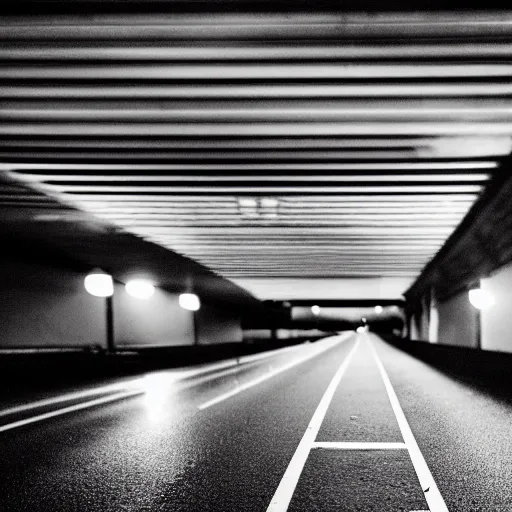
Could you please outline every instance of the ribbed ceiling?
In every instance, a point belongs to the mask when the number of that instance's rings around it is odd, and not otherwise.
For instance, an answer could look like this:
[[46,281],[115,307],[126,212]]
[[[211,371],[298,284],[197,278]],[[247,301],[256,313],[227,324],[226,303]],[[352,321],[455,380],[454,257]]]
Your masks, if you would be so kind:
[[183,15],[168,13],[160,15],[125,15],[13,17],[0,28],[0,162],[9,175],[140,236],[196,260],[227,277],[319,277],[416,276],[465,215],[512,147],[512,13],[435,14]]

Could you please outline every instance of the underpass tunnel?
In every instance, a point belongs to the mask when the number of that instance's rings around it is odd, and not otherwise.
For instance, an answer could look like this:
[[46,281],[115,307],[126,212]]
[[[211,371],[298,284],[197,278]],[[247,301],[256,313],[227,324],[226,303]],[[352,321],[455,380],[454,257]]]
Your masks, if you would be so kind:
[[[406,340],[504,353],[512,352],[508,329],[510,154],[508,40],[507,13],[474,10],[457,13],[421,9],[417,12],[375,10],[367,16],[349,9],[344,13],[327,4],[320,10],[305,6],[267,11],[249,5],[245,14],[181,2],[163,21],[156,13],[167,4],[132,3],[115,13],[105,4],[52,2],[46,9],[25,0],[26,9],[9,3],[1,30],[0,236],[2,240],[0,351],[6,356],[51,353],[121,354],[166,351],[168,364],[178,364],[201,353],[204,358],[277,347],[359,327]],[[107,292],[83,285],[106,280]],[[478,305],[470,297],[480,294]]]
[[[510,48],[506,12],[476,9],[457,12],[419,8],[418,12],[371,9],[369,15],[327,4],[317,10],[305,5],[267,10],[251,4],[244,14],[226,6],[211,10],[205,4],[181,2],[169,11],[165,2],[131,4],[112,12],[113,3],[53,2],[44,7],[28,0],[5,6],[1,37],[0,230],[2,250],[0,315],[3,327],[0,348],[3,355],[76,352],[120,354],[165,350],[213,357],[217,346],[220,355],[282,345],[361,327],[397,338],[502,353],[512,352],[508,331],[510,155]],[[83,287],[88,278],[90,283],[106,280],[107,291]]]
[[484,7],[432,0],[412,6],[366,2],[217,1],[9,0],[0,6],[0,451],[6,454],[0,462],[0,510],[55,510],[116,512],[120,510],[249,511],[510,512],[512,508],[509,430],[512,348],[512,12],[488,2]]

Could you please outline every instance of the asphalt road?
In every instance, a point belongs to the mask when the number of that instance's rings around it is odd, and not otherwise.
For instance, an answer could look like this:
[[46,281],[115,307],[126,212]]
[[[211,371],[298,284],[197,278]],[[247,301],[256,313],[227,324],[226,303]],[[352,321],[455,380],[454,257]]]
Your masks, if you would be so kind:
[[[41,403],[37,406],[0,415],[0,511],[104,511],[342,511],[472,511],[512,512],[512,403],[497,398],[468,383],[461,382],[384,343],[372,334],[345,334],[339,337],[280,351],[271,356],[244,359],[241,364],[207,365],[194,370],[158,372],[142,379],[124,380],[116,387],[67,397],[65,401]],[[79,408],[92,400],[105,403]]]

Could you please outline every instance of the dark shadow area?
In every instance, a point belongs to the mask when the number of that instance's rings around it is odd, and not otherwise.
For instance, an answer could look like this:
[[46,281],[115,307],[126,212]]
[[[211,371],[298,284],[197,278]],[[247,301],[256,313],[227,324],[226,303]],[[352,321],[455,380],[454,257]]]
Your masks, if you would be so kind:
[[449,346],[429,343],[424,341],[417,341],[390,335],[380,335],[384,340],[393,346],[421,360],[457,380],[461,381],[493,398],[512,404],[512,354],[462,347]]
[[83,350],[71,349],[67,350],[41,351],[0,354],[0,400],[27,393],[44,393],[77,387],[106,383],[117,378],[128,377],[151,371],[190,366],[248,355],[277,349],[323,338],[324,336],[316,336],[261,340],[251,343],[230,343],[211,345],[197,345],[139,349],[120,349],[114,354],[108,354],[104,350],[94,347],[89,347]]
[[368,320],[368,325],[371,331],[376,333],[384,337],[392,337],[396,335],[396,333],[401,333],[404,327],[404,321],[402,317],[398,315],[389,315],[385,316],[379,317],[374,317]]
[[[185,0],[145,0],[141,1],[127,0],[80,0],[72,2],[67,2],[63,0],[49,0],[42,2],[38,0],[25,0],[19,1],[7,0],[4,10],[12,14],[22,15],[28,12],[35,14],[45,14],[49,12],[56,14],[86,14],[92,12],[105,14],[122,12],[127,14],[136,13],[151,13],[172,10],[179,13],[242,12],[274,12],[278,13],[301,12],[330,12],[340,10],[340,5],[344,12],[359,12],[363,11],[371,13],[379,10],[394,11],[411,10],[411,4],[402,0],[389,0],[385,3],[365,0],[345,0],[342,4],[333,0],[324,0],[313,2],[309,0],[282,0],[271,2],[267,0],[221,0],[211,1],[199,0],[192,2]],[[505,4],[496,0],[492,0],[487,2],[462,0],[421,0],[414,3],[413,7],[415,11],[462,10],[469,10],[506,9]]]

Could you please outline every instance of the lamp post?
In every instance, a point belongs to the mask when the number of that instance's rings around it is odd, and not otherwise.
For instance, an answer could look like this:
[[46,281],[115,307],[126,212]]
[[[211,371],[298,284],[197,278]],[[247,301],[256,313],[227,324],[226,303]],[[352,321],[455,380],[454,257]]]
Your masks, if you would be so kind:
[[194,345],[198,345],[199,343],[198,323],[197,312],[201,307],[201,302],[199,296],[193,292],[193,281],[192,276],[188,275],[185,282],[185,291],[180,294],[178,300],[180,307],[192,313],[192,317],[194,336]]
[[99,269],[95,269],[86,276],[84,282],[84,286],[87,292],[93,296],[106,299],[106,337],[107,353],[115,353],[113,310],[113,301],[114,285],[112,276]]
[[107,353],[111,354],[115,353],[114,329],[113,308],[113,295],[109,295],[111,296],[106,297],[106,319],[107,341]]

